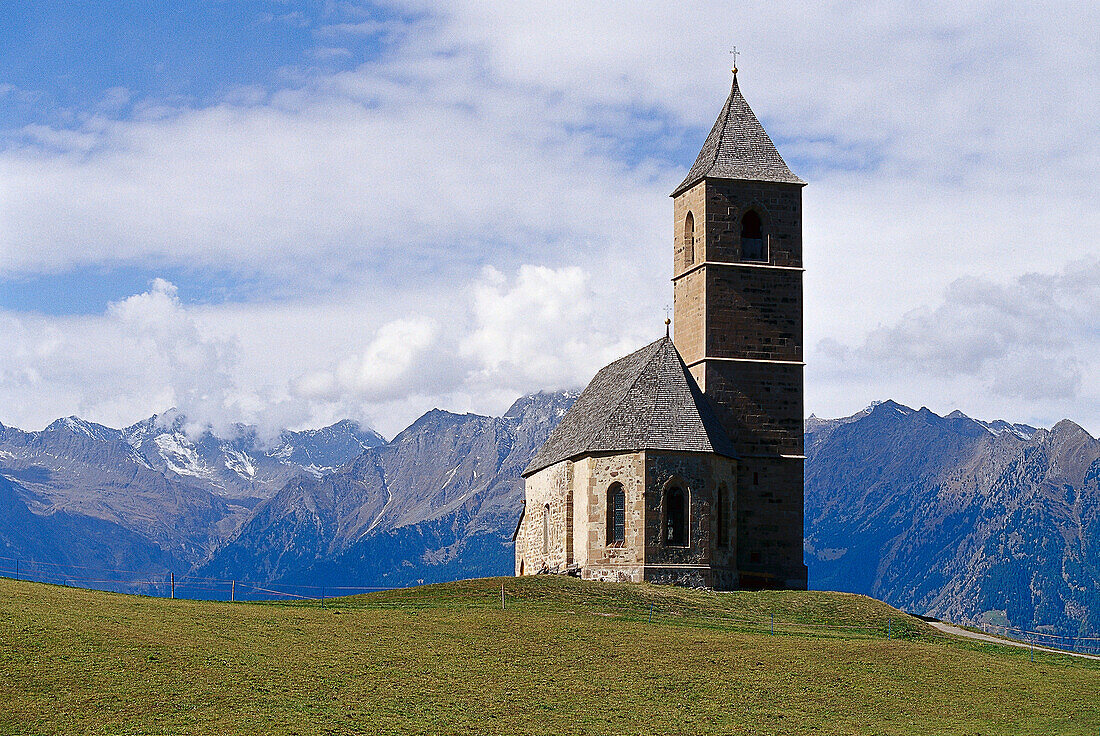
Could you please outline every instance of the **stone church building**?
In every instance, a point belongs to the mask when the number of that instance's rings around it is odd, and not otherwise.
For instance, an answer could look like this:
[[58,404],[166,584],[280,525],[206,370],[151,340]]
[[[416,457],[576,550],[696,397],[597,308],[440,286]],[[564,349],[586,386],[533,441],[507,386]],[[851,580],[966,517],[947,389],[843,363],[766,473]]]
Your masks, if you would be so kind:
[[689,173],[674,192],[674,340],[667,336],[601,369],[524,471],[525,508],[515,535],[515,574],[568,573],[591,579],[662,582],[723,588],[806,588],[807,574],[803,559],[802,187],[806,184],[791,172],[740,92],[735,69],[732,90]]

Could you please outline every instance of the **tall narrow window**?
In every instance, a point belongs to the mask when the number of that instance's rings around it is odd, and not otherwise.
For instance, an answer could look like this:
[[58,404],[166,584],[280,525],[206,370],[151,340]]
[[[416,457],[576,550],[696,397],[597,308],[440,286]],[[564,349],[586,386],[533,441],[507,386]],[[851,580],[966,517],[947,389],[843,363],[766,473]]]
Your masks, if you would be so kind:
[[665,541],[668,546],[688,546],[688,514],[686,492],[678,486],[671,486],[665,492]]
[[625,493],[622,485],[616,482],[609,487],[607,497],[607,542],[609,546],[623,546],[625,542]]
[[683,242],[685,267],[691,266],[694,262],[695,227],[693,214],[688,212],[685,219]]
[[728,492],[725,484],[721,484],[718,491],[716,505],[716,531],[717,535],[716,546],[720,548],[724,548],[728,546],[729,540],[728,515],[727,504],[728,506]]
[[760,216],[754,211],[750,210],[743,215],[741,226],[741,250],[743,260],[756,261],[768,261],[762,229],[762,222]]
[[542,521],[543,543],[543,555],[549,555],[549,548],[550,534],[549,527],[550,507],[548,503],[544,507],[544,511]]

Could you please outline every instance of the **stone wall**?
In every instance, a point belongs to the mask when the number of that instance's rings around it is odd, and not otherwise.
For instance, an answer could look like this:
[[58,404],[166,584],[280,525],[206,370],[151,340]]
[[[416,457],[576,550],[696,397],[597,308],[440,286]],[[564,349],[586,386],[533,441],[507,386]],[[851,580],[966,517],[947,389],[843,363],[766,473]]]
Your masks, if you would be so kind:
[[[704,245],[705,260],[689,266],[675,259],[676,343],[697,382],[714,405],[741,458],[736,487],[737,556],[727,568],[731,579],[715,585],[731,586],[805,587],[805,567],[802,562],[803,444],[803,299],[801,185],[707,179],[674,199],[674,222],[678,233],[688,211],[705,210]],[[741,262],[741,218],[750,209],[760,215],[768,250],[766,262]]]
[[737,514],[738,542],[736,566],[739,574],[738,586],[742,588],[771,587],[805,589],[807,585],[807,570],[803,560],[803,518],[804,494],[803,461],[797,458],[747,457],[740,460],[737,490]]
[[741,253],[740,230],[742,216],[751,209],[761,216],[768,249],[768,263],[779,266],[802,267],[802,185],[756,182],[707,180],[696,187],[705,187],[706,226],[704,235],[707,262],[738,262],[742,260]]
[[[572,545],[573,510],[572,506],[573,462],[563,461],[539,471],[525,479],[525,499],[524,515],[517,534],[515,546],[515,575],[531,575],[539,573],[565,571],[571,563]],[[544,547],[543,529],[544,516],[548,521],[549,545]]]
[[[676,276],[696,264],[707,260],[706,243],[706,189],[704,183],[701,182],[674,199],[674,247],[673,272]],[[694,220],[695,242],[689,250],[684,238],[686,221],[688,213],[692,214]],[[692,258],[687,258],[690,249]]]
[[715,406],[717,414],[741,457],[755,455],[803,455],[803,365],[709,360],[705,362],[703,390]]
[[[645,508],[644,459],[643,452],[597,455],[579,459],[576,464],[582,471],[576,475],[577,502],[575,511],[577,559],[581,561],[581,575],[588,579],[641,581],[644,558]],[[614,483],[622,484],[625,495],[625,539],[622,546],[609,546],[607,533],[608,517],[608,492]]]
[[[706,186],[701,182],[674,199],[674,246],[673,267],[674,281],[673,322],[676,330],[675,341],[682,358],[689,364],[705,355],[705,271],[699,266],[706,261],[706,213],[705,206]],[[692,259],[687,259],[684,238],[685,221],[689,212],[694,216],[696,235]]]
[[705,349],[707,357],[731,357],[761,360],[803,361],[802,271],[751,266],[713,266],[706,269],[705,299],[706,340]]
[[[802,185],[706,179],[674,198],[674,248],[673,271],[674,277],[703,262],[741,262],[740,224],[742,216],[751,209],[761,216],[768,249],[768,263],[774,266],[802,267]],[[689,262],[686,256],[684,237],[686,216],[689,212],[693,215],[695,226],[694,258]]]
[[[663,582],[696,586],[731,588],[730,580],[737,546],[735,525],[730,523],[730,537],[726,545],[718,546],[718,535],[716,505],[720,485],[733,490],[736,486],[737,462],[731,459],[702,453],[647,451],[645,455],[646,485],[646,517],[645,580],[653,582]],[[668,546],[663,535],[666,514],[665,493],[675,483],[686,490],[688,502],[688,545],[683,547]],[[725,511],[731,519],[736,518],[736,494],[730,491],[725,500]]]
[[[578,574],[587,579],[618,581],[645,581],[734,589],[737,585],[738,507],[737,460],[704,453],[646,451],[642,452],[598,454],[554,465],[526,478],[526,509],[516,540],[516,575],[549,572]],[[687,493],[688,545],[675,547],[667,545],[662,537],[665,516],[664,491],[675,482]],[[608,545],[608,492],[615,483],[621,484],[625,493],[625,541],[620,545]],[[549,504],[549,553],[543,551],[542,519]],[[720,537],[718,503],[721,497],[726,520],[726,536]]]
[[705,269],[701,268],[684,275],[674,282],[673,295],[673,305],[674,341],[682,359],[690,366],[694,362],[701,360],[705,356],[706,320],[706,284],[707,274]]

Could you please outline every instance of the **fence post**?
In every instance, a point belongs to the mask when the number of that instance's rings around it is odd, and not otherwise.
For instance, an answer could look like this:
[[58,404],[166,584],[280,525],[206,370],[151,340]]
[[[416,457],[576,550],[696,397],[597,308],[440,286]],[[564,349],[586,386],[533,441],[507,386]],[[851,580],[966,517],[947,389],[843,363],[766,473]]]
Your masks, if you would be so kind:
[[232,581],[231,590],[231,602],[235,602],[235,585],[236,581],[234,580]]
[[175,591],[174,572],[170,572],[170,580],[171,590],[170,596],[173,600],[175,597],[174,593]]

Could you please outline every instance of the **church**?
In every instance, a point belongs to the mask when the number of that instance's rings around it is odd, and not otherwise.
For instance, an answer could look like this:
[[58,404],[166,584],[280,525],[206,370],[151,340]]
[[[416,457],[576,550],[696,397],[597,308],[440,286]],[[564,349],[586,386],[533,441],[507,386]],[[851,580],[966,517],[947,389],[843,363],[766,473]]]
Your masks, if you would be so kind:
[[735,68],[731,92],[684,181],[673,192],[674,337],[666,336],[600,369],[525,470],[525,506],[515,537],[515,574],[563,573],[587,579],[668,583],[728,590],[769,588],[806,589],[807,571],[803,561],[803,353],[802,180],[791,171],[740,92]]

